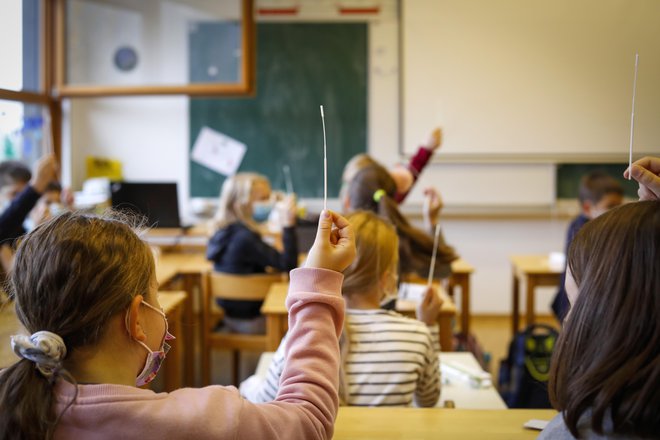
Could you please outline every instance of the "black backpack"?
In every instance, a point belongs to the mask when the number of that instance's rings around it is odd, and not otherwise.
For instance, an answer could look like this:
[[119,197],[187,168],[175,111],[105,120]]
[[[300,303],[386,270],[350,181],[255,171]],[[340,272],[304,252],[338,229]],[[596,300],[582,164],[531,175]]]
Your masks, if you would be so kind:
[[532,324],[516,334],[510,344],[507,358],[501,361],[499,373],[499,392],[509,408],[551,408],[548,396],[547,387],[552,353],[558,337],[558,333],[556,329],[548,325],[542,324]]

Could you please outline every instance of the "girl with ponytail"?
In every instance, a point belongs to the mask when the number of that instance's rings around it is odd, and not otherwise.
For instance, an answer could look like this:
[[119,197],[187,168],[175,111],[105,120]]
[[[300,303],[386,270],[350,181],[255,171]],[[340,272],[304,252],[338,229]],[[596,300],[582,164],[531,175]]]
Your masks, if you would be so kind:
[[[345,181],[341,194],[344,209],[347,213],[359,210],[366,210],[374,212],[389,220],[395,227],[399,240],[400,271],[404,275],[415,274],[423,278],[427,278],[433,252],[434,238],[431,233],[435,228],[438,213],[427,215],[429,232],[424,231],[410,224],[409,220],[400,212],[398,204],[395,199],[396,193],[396,184],[388,171],[374,160],[366,155],[359,155],[347,164],[344,175],[349,180]],[[447,278],[451,273],[451,262],[459,258],[454,249],[445,242],[442,233],[439,238],[436,262],[434,273],[438,278]]]

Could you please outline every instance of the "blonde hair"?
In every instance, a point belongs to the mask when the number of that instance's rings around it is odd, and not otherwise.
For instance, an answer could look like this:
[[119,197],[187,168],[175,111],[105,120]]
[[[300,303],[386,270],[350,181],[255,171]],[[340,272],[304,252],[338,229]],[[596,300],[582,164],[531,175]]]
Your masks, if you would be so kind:
[[244,224],[249,228],[256,231],[259,230],[258,225],[253,221],[251,216],[252,212],[251,204],[253,197],[253,190],[257,183],[261,183],[270,186],[268,179],[264,176],[256,173],[239,173],[226,179],[222,186],[221,192],[219,197],[218,210],[214,218],[214,229],[221,229],[233,223],[240,222]]
[[[354,231],[357,251],[354,261],[344,272],[344,280],[342,288],[342,294],[348,297],[370,291],[382,278],[387,271],[396,271],[398,260],[398,238],[395,228],[386,220],[372,212],[366,211],[357,211],[347,217]],[[344,328],[339,342],[341,358],[340,371],[339,396],[341,405],[347,405],[349,400],[349,390],[345,367],[350,346],[350,333],[345,321]]]

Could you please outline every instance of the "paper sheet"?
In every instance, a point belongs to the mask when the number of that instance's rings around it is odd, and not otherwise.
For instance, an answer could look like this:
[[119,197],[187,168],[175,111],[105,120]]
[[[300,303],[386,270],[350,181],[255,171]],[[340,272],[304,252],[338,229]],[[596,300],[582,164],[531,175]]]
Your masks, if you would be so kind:
[[239,167],[247,150],[247,146],[241,142],[207,127],[203,127],[195,142],[191,155],[192,160],[220,174],[227,176],[231,176],[235,174]]

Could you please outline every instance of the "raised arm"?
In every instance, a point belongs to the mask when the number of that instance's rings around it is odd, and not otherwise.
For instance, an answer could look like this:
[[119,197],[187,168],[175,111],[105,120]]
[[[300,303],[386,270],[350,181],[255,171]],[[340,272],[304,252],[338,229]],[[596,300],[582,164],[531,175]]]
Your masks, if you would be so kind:
[[285,352],[285,362],[280,382],[279,392],[275,401],[269,404],[254,404],[245,402],[241,411],[237,438],[327,439],[332,437],[338,406],[338,396],[339,354],[338,339],[342,329],[344,316],[344,303],[341,293],[342,271],[351,263],[355,255],[355,246],[353,234],[347,219],[330,212],[324,212],[321,216],[316,239],[306,261],[306,267],[292,271],[289,294],[286,301],[289,312],[289,334]]

